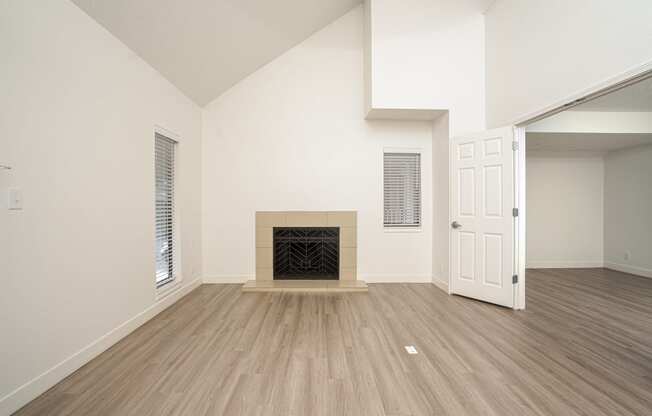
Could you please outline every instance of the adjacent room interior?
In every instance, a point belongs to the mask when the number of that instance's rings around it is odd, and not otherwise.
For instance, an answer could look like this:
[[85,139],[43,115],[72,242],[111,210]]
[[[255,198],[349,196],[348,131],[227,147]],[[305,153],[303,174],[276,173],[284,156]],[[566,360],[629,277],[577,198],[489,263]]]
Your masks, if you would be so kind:
[[649,183],[652,173],[652,78],[642,81],[527,126],[527,264],[529,269],[566,268],[606,268],[652,278],[652,257],[649,249],[652,245],[652,220],[648,214],[652,209],[652,189]]
[[652,406],[652,51],[652,5],[648,0],[614,1],[428,0],[220,0],[120,1],[98,0],[7,0],[0,7],[0,126],[0,408],[0,415],[648,415]]
[[[652,79],[648,78],[639,82],[529,125],[526,129],[527,239],[526,287],[529,310],[541,311],[559,326],[573,327],[574,337],[565,341],[571,343],[588,336],[606,342],[624,340],[631,345],[649,344],[649,321],[640,318],[649,310],[649,279],[652,275],[652,189]],[[626,356],[632,366],[647,366],[639,361],[634,347]]]

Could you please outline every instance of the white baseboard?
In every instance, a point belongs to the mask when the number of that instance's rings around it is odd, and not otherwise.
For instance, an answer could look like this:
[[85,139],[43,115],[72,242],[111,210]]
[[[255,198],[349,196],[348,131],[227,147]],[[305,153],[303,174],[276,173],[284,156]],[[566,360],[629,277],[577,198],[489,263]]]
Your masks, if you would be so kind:
[[635,275],[643,277],[652,278],[652,269],[643,268],[635,266],[627,265],[611,262],[605,262],[604,267],[614,270]]
[[443,291],[448,294],[449,292],[449,286],[447,281],[444,281],[433,278],[432,281],[433,284],[437,287]]
[[197,278],[192,281],[179,287],[137,315],[117,327],[66,359],[30,381],[19,387],[4,397],[0,399],[0,415],[8,415],[16,411],[37,397],[100,354],[121,340],[142,325],[173,304],[201,284],[202,278]]
[[599,268],[604,267],[604,262],[601,260],[577,261],[542,261],[534,260],[532,261],[527,261],[526,268],[538,269],[555,268]]
[[203,277],[203,283],[208,284],[225,284],[244,283],[249,280],[255,280],[255,275],[220,275],[216,276]]
[[358,275],[358,279],[362,280],[368,283],[432,283],[432,275],[412,276],[400,276],[392,274],[393,275],[369,274],[361,274],[363,275]]

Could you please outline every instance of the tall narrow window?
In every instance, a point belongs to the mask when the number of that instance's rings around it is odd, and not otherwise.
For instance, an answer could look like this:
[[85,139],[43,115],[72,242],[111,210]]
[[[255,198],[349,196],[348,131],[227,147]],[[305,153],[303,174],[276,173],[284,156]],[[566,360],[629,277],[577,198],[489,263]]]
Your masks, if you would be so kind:
[[174,195],[175,169],[175,152],[176,142],[156,132],[155,137],[155,205],[156,241],[156,286],[160,287],[173,281],[175,277],[175,252]]
[[384,227],[421,227],[421,181],[420,153],[384,153]]

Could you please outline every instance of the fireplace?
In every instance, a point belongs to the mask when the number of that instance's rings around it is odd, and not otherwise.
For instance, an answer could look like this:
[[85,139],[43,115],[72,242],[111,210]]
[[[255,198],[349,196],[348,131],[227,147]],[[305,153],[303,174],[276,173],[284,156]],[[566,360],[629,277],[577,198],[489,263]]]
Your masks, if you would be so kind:
[[285,279],[334,280],[339,280],[340,256],[339,250],[340,232],[340,227],[273,227],[273,280]]
[[[329,278],[324,282],[334,284],[340,281],[357,281],[357,213],[353,211],[256,211],[255,216],[255,249],[256,281],[269,281],[285,279],[322,279]],[[300,246],[310,240],[314,243],[316,239],[323,239],[325,257],[290,263],[289,257],[275,265],[274,258],[283,259],[284,254],[290,255],[288,247],[290,239]],[[282,252],[275,255],[275,230],[279,230],[278,242],[284,241],[286,252]],[[306,229],[332,229],[316,235],[309,234],[305,235]],[[328,268],[316,268],[317,263],[324,259]],[[293,235],[280,229],[299,229]],[[284,268],[278,274],[274,272],[276,266]],[[338,269],[331,269],[334,265],[339,265]],[[306,246],[302,251],[305,258]],[[301,286],[301,282],[292,282]],[[284,248],[279,246],[279,251]],[[322,255],[318,250],[317,255]],[[337,257],[333,256],[336,251]]]

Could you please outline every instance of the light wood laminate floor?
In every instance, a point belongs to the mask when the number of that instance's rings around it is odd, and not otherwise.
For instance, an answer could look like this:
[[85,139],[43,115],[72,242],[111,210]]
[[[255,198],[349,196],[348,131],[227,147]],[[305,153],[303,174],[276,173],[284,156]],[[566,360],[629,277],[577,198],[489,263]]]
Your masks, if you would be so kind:
[[[21,415],[474,415],[652,415],[652,280],[600,269],[577,270],[528,271],[527,311],[517,312],[459,297],[450,297],[431,284],[373,284],[367,293],[319,294],[277,293],[242,293],[240,285],[203,285],[17,413]],[[409,356],[403,348],[413,344],[420,353]]]

